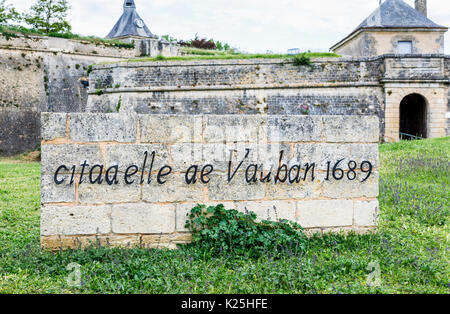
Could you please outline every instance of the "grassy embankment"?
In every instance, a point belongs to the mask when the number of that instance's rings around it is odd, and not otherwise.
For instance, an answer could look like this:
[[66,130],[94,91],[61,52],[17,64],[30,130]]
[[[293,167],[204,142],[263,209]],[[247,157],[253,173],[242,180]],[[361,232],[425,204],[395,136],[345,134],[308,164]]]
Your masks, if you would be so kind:
[[112,39],[107,39],[101,38],[94,36],[81,36],[76,34],[70,33],[55,33],[45,34],[36,30],[26,28],[22,26],[4,26],[0,25],[0,35],[4,36],[8,40],[19,37],[20,34],[26,37],[33,36],[45,36],[78,40],[92,43],[96,45],[102,45],[110,47],[122,48],[129,49],[134,49],[134,44],[129,43],[125,43],[121,41]]
[[[288,62],[295,59],[299,55],[275,54],[257,54],[241,53],[230,51],[218,51],[180,47],[181,56],[173,57],[165,57],[161,56],[153,57],[143,57],[130,59],[122,62],[143,62],[166,61],[184,61],[207,60],[235,60],[258,59],[282,59]],[[309,59],[314,58],[335,58],[340,56],[333,53],[315,52],[307,52],[300,55]]]

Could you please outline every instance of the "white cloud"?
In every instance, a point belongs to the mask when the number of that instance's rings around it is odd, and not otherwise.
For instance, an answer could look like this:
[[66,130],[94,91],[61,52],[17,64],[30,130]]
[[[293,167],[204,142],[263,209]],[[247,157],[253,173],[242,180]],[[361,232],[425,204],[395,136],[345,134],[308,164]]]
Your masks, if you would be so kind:
[[[153,33],[160,35],[169,34],[180,39],[190,39],[197,33],[201,36],[209,37],[229,43],[244,50],[259,52],[268,50],[281,51],[295,47],[314,50],[326,50],[353,30],[377,7],[379,0],[317,0],[313,1],[299,0],[135,0],[138,11]],[[106,36],[122,13],[123,0],[68,0],[72,7],[70,18],[75,33],[86,35]],[[450,26],[450,0],[428,0],[429,17],[438,24]],[[33,4],[35,0],[10,0],[19,10],[24,11]],[[446,52],[450,53],[450,37],[446,35]],[[414,0],[405,0],[409,4],[414,7]]]

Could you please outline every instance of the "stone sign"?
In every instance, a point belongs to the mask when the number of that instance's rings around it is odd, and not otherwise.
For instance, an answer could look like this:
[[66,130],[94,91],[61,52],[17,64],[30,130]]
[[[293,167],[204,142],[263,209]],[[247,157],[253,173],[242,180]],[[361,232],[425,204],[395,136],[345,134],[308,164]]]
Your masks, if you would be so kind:
[[226,208],[255,212],[261,220],[287,219],[297,222],[310,232],[349,230],[364,231],[376,228],[377,221],[379,121],[377,117],[359,116],[199,115],[140,115],[132,113],[76,113],[72,114],[42,113],[42,192],[41,243],[48,249],[75,247],[95,241],[114,246],[174,247],[178,243],[187,243],[191,236],[185,227],[186,215],[197,204],[215,205],[224,204]]

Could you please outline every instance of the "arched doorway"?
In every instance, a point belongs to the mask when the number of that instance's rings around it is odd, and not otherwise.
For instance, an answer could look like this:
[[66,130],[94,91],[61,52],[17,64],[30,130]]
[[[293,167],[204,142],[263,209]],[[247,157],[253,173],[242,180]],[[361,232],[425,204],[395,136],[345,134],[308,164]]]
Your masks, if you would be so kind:
[[425,138],[427,137],[427,102],[425,98],[421,95],[417,94],[411,94],[403,98],[400,105],[400,133],[402,139],[415,139],[416,137]]

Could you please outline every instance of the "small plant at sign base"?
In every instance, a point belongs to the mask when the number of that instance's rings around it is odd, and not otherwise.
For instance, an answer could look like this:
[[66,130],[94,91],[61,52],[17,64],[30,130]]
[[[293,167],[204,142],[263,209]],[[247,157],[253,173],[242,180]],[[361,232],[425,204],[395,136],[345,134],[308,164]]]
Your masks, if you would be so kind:
[[191,245],[213,256],[219,254],[223,254],[244,255],[256,258],[266,255],[276,256],[280,256],[284,254],[300,254],[306,250],[307,246],[307,239],[303,232],[302,227],[294,222],[282,220],[276,222],[270,221],[256,222],[257,215],[253,212],[243,213],[236,210],[228,210],[222,205],[207,207],[204,205],[197,205],[187,215],[189,219],[186,222],[186,227],[192,232],[193,240]]

